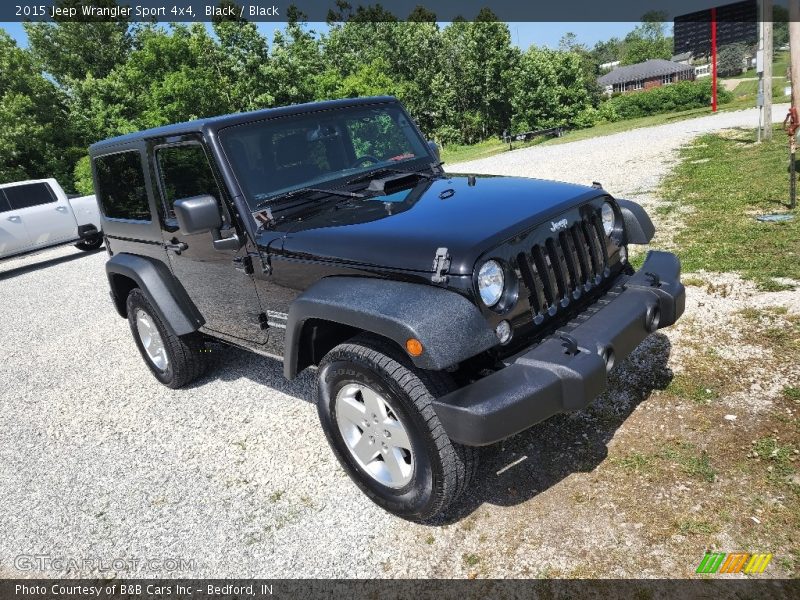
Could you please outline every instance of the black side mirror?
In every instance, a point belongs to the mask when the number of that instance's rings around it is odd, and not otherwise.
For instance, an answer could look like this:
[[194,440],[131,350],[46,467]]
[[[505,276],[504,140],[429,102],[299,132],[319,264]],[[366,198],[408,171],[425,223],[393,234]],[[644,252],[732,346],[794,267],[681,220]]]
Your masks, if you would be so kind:
[[180,228],[185,235],[189,235],[210,232],[214,249],[221,251],[226,250],[239,250],[243,244],[236,232],[231,229],[231,235],[223,238],[220,230],[223,224],[217,200],[212,195],[201,195],[175,201],[173,205],[177,220]]
[[183,233],[189,235],[203,233],[211,231],[218,231],[223,225],[217,200],[212,195],[201,195],[193,197],[180,199],[174,202],[174,210],[179,226]]
[[427,144],[431,152],[438,162],[441,162],[440,149],[436,142],[432,140],[428,140]]

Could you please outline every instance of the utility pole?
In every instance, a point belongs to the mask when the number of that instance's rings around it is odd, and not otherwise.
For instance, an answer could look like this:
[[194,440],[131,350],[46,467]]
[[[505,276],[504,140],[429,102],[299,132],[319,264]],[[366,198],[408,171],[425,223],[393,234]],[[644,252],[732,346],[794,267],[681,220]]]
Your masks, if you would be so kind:
[[792,98],[790,110],[784,125],[789,135],[790,149],[790,208],[794,209],[796,205],[796,171],[795,167],[796,147],[796,136],[798,120],[797,110],[800,105],[800,0],[789,0],[790,67]]
[[800,107],[800,0],[789,0],[789,19],[790,49],[790,61],[792,92],[792,106],[796,108]]
[[763,135],[763,139],[767,141],[771,140],[773,131],[772,122],[772,102],[773,98],[772,91],[773,67],[773,19],[772,0],[762,0],[763,47]]

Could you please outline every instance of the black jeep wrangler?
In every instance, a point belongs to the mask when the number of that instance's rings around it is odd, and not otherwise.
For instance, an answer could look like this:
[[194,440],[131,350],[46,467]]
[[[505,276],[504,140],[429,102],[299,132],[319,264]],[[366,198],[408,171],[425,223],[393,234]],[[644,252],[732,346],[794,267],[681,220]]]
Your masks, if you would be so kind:
[[627,262],[627,244],[648,244],[655,228],[639,204],[613,198],[601,188],[522,178],[448,175],[443,171],[435,144],[427,143],[401,105],[390,96],[325,102],[217,117],[144,131],[100,142],[89,148],[109,258],[106,269],[116,310],[128,320],[139,351],[159,382],[178,389],[204,373],[209,338],[282,360],[287,379],[310,367],[318,367],[318,413],[331,447],[352,479],[380,506],[407,519],[425,521],[439,514],[465,489],[475,469],[477,446],[495,443],[560,412],[580,410],[605,389],[608,371],[654,330],[673,324],[685,308],[678,259],[670,253],[650,252],[638,273]]

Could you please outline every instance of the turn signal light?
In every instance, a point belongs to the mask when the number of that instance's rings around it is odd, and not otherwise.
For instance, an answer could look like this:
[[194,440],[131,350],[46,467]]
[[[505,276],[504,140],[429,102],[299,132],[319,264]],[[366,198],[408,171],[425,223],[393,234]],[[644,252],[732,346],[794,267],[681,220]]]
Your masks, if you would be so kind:
[[416,357],[421,355],[423,351],[423,347],[421,342],[414,338],[409,338],[406,342],[406,349],[409,355]]

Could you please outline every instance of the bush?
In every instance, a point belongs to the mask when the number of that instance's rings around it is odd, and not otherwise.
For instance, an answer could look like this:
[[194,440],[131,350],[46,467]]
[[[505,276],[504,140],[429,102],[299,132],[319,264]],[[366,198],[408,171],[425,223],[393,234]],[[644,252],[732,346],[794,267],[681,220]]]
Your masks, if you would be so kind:
[[[659,87],[650,90],[619,95],[606,100],[601,106],[599,112],[602,120],[611,121],[642,117],[657,114],[710,106],[712,93],[710,77],[697,81],[686,81]],[[718,102],[722,104],[732,101],[733,94],[718,85]]]
[[90,160],[88,156],[83,156],[76,164],[74,170],[74,189],[79,193],[83,195],[89,195],[94,194]]

